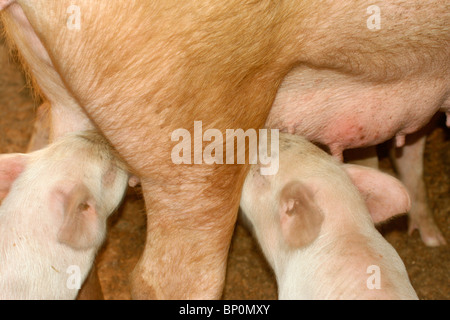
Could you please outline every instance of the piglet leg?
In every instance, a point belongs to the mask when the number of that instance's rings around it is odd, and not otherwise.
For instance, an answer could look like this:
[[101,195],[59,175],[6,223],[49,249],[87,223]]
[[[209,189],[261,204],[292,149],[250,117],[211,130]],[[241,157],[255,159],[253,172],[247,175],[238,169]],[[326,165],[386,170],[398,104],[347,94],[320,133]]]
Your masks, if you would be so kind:
[[446,242],[435,222],[431,211],[428,204],[427,190],[423,176],[423,159],[426,141],[426,134],[420,133],[412,135],[406,137],[406,145],[400,149],[397,149],[393,158],[396,169],[401,180],[407,188],[410,194],[412,202],[412,207],[409,213],[409,233],[411,234],[415,229],[419,230],[423,242],[428,246],[436,246],[445,245]]

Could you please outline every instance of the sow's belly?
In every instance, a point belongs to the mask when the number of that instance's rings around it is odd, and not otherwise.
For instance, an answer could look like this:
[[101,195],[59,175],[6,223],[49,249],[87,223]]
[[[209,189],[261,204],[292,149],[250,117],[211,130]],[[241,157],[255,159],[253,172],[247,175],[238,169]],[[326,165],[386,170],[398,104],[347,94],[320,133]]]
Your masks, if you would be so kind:
[[437,111],[450,111],[450,80],[448,68],[443,68],[440,73],[418,74],[391,81],[376,81],[327,69],[316,69],[304,66],[300,66],[292,70],[286,77],[280,87],[266,123],[268,127],[278,128],[282,131],[303,135],[309,140],[329,147],[331,153],[341,159],[343,150],[373,145],[383,142],[395,136],[399,145],[403,142],[405,135],[416,131],[426,124]]

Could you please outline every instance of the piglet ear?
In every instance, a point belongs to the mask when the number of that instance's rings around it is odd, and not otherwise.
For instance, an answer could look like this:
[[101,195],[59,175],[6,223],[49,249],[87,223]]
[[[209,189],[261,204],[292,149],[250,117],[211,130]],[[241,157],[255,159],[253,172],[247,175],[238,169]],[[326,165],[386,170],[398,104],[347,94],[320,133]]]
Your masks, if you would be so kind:
[[319,234],[323,220],[323,214],[315,202],[312,190],[305,185],[298,181],[294,181],[289,183],[282,189],[280,197],[279,211],[282,233],[285,240],[288,245],[295,248],[306,246],[315,240]]
[[106,228],[106,224],[99,216],[96,207],[95,201],[89,189],[84,184],[80,183],[73,186],[67,187],[67,186],[56,189],[52,195],[52,201],[54,201],[54,206],[63,216],[63,221],[58,233],[58,241],[71,247],[78,250],[84,250],[99,247],[103,240]]
[[387,174],[381,172],[375,169],[356,165],[344,164],[344,168],[362,195],[365,201],[374,222],[377,223],[384,221],[396,215],[408,212],[411,207],[411,201],[406,187],[397,179]]
[[0,155],[0,201],[4,199],[9,192],[12,184],[24,170],[26,166],[27,155],[21,154],[15,153],[17,154],[6,154]]

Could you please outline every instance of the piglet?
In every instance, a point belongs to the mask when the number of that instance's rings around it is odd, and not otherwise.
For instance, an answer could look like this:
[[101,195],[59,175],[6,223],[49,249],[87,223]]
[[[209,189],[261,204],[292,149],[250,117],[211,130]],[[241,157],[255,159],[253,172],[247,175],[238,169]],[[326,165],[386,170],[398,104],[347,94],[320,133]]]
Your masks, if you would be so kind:
[[97,251],[105,238],[107,217],[119,206],[127,187],[128,173],[123,163],[118,159],[110,146],[99,134],[92,132],[85,132],[76,134],[69,134],[43,149],[27,154],[12,154],[0,156],[0,197],[3,201],[0,207],[0,299],[71,299],[75,298],[92,265]]
[[275,175],[260,175],[261,165],[253,165],[246,178],[241,199],[241,210],[245,221],[249,224],[277,278],[280,299],[418,299],[410,282],[402,260],[394,249],[375,228],[374,224],[384,221],[396,214],[407,212],[411,206],[407,191],[397,179],[373,169],[355,165],[342,164],[317,147],[301,137],[280,133],[279,172]]

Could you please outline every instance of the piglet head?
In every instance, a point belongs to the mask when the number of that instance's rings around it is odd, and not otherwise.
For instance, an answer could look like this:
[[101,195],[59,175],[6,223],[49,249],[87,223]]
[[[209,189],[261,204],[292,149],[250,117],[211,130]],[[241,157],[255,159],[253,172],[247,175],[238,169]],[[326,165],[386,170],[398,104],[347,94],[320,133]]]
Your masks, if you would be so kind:
[[73,183],[62,182],[53,192],[50,200],[53,212],[63,217],[62,222],[57,236],[59,242],[78,250],[84,250],[100,246],[105,234],[106,228],[106,220],[100,215],[96,206],[96,201],[90,190],[82,183],[77,184]]
[[314,200],[314,195],[311,189],[306,186],[299,181],[294,181],[287,183],[282,190],[280,195],[279,212],[281,229],[285,242],[292,247],[302,247],[307,245],[316,239],[320,232],[324,217],[323,213]]
[[[286,243],[294,247],[301,247],[310,243],[319,235],[324,217],[324,215],[319,203],[314,198],[315,187],[303,183],[299,181],[291,181],[285,185],[280,194],[280,203],[279,208],[281,229],[283,233]],[[405,187],[400,181],[393,177],[377,170],[357,165],[344,164],[342,166],[353,183],[357,188],[367,207],[373,222],[376,224],[384,222],[400,214],[407,213],[411,207],[411,202],[408,192]]]
[[[259,174],[257,165],[252,167],[245,181],[241,201],[241,207],[245,220],[249,221],[265,255],[275,272],[279,286],[280,298],[315,299],[390,298],[417,298],[407,276],[403,263],[396,252],[375,228],[374,224],[384,221],[398,214],[407,212],[410,207],[410,200],[405,187],[396,179],[379,171],[354,165],[344,165],[302,138],[285,135],[280,135],[280,169],[275,176],[263,176]],[[367,287],[367,268],[373,265],[379,267],[383,276],[381,280],[383,290],[373,291]]]
[[79,139],[85,139],[84,143],[89,147],[84,150],[85,155],[78,155],[78,160],[68,166],[75,167],[62,179],[57,181],[50,195],[51,211],[58,217],[62,217],[62,222],[57,236],[59,242],[78,250],[97,248],[101,245],[106,233],[106,225],[107,219],[120,203],[125,191],[128,179],[128,175],[120,161],[115,156],[112,150],[104,140],[91,133],[90,134],[80,135]]

